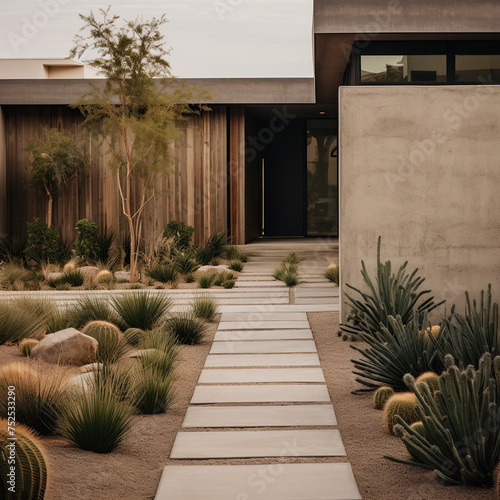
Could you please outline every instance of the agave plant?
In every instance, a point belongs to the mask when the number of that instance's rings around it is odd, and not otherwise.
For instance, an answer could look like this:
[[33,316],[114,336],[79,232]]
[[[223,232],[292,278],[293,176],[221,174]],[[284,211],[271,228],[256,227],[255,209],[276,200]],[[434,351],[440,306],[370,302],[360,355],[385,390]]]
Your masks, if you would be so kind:
[[407,461],[386,456],[393,461],[416,466],[434,471],[438,479],[449,485],[465,484],[475,486],[491,486],[494,469],[500,458],[500,355],[493,359],[489,352],[482,356],[477,370],[470,366],[463,370],[458,367],[451,355],[447,355],[445,361],[447,370],[440,375],[439,384],[440,390],[433,396],[426,382],[417,384],[411,375],[405,375],[405,382],[415,393],[420,404],[417,408],[425,433],[424,436],[397,417],[398,424],[395,429],[413,458]]
[[[415,313],[411,322],[404,324],[401,317],[388,317],[389,327],[380,327],[380,332],[376,337],[364,332],[359,333],[360,338],[367,343],[369,347],[350,345],[353,349],[362,355],[361,359],[353,360],[355,370],[356,380],[365,387],[355,392],[363,392],[372,391],[383,386],[388,386],[398,391],[406,389],[402,378],[409,372],[415,376],[434,369],[439,370],[440,362],[435,344],[427,341],[420,331],[420,319],[419,314]],[[423,321],[427,321],[425,315]]]
[[389,317],[399,316],[404,326],[413,320],[415,310],[418,315],[420,325],[422,325],[424,316],[445,302],[434,303],[434,297],[423,298],[429,294],[431,290],[419,290],[425,280],[417,275],[418,268],[409,274],[406,270],[408,262],[401,265],[396,273],[392,272],[391,260],[384,263],[380,259],[381,239],[379,236],[377,246],[377,269],[375,281],[371,279],[363,260],[362,263],[362,278],[370,291],[364,292],[349,284],[345,285],[360,295],[359,300],[346,293],[348,302],[353,309],[349,317],[350,323],[341,325],[341,330],[350,335],[358,335],[363,332],[374,337],[380,334],[381,325],[390,330]]

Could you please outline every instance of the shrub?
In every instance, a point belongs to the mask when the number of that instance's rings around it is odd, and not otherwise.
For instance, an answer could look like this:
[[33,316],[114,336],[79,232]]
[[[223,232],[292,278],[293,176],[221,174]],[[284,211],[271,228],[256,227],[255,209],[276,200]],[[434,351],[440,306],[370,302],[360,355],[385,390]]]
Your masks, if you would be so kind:
[[384,409],[384,420],[386,427],[391,434],[393,434],[393,428],[396,423],[396,415],[398,417],[409,425],[420,420],[416,408],[418,404],[417,398],[414,393],[408,392],[406,393],[397,393],[390,397],[386,402]]
[[216,279],[216,274],[212,272],[206,272],[202,273],[198,273],[196,277],[197,280],[200,287],[201,288],[210,288],[214,283],[215,277]]
[[38,218],[34,218],[32,222],[28,223],[27,232],[27,245],[24,251],[24,254],[27,260],[32,260],[38,263],[47,262],[54,263],[58,262],[63,258],[65,251],[59,232],[54,226],[49,226]]
[[96,259],[101,262],[107,262],[110,257],[110,250],[116,235],[115,236],[115,232],[106,228],[103,233],[100,233],[97,238]]
[[165,283],[173,283],[178,279],[178,274],[173,264],[157,264],[147,270],[147,275],[153,279],[160,282]]
[[126,342],[130,345],[132,346],[136,346],[139,342],[141,338],[144,334],[144,330],[137,328],[128,328],[124,333],[124,337]]
[[132,421],[132,414],[130,406],[119,399],[110,388],[108,384],[102,383],[88,390],[82,391],[78,398],[72,399],[70,403],[65,405],[61,417],[61,428],[64,435],[79,448],[97,453],[110,453],[122,442],[130,430]]
[[103,363],[112,363],[118,360],[123,354],[126,347],[126,343],[123,334],[117,326],[109,322],[103,321],[92,321],[83,326],[82,333],[83,333],[92,337],[98,341],[97,356],[97,361]]
[[19,343],[19,350],[23,355],[24,356],[29,357],[31,354],[32,349],[37,346],[40,342],[40,341],[36,339],[26,338]]
[[221,271],[215,275],[215,278],[213,284],[215,286],[223,286],[223,285],[226,281],[234,279],[234,275],[233,274],[226,271]]
[[83,274],[80,270],[76,269],[71,271],[64,272],[60,279],[60,282],[68,284],[73,287],[78,287],[83,285],[85,279]]
[[163,294],[146,291],[138,291],[129,293],[113,298],[111,303],[116,312],[119,314],[128,328],[139,328],[145,330],[153,329],[158,322],[162,319],[172,304],[172,300],[167,296]]
[[45,334],[46,328],[45,321],[45,317],[39,317],[17,306],[15,302],[11,303],[2,301],[0,304],[0,345],[7,343],[11,343],[18,342],[25,338],[32,338],[41,339]]
[[178,270],[184,275],[186,275],[195,272],[199,265],[196,261],[193,255],[192,251],[181,251],[176,254],[174,262]]
[[[24,425],[17,423],[15,427],[15,434],[16,438],[15,445],[14,466],[11,461],[12,456],[7,446],[13,443],[9,440],[10,436],[7,420],[0,420],[0,498],[5,500],[26,499],[44,499],[47,483],[47,465],[43,447],[40,441],[33,431]],[[8,483],[9,478],[8,474],[13,466],[15,467],[15,482],[14,493],[12,489],[12,485]]]
[[229,281],[225,281],[222,285],[225,289],[230,289],[234,287],[236,283],[235,280],[227,280]]
[[159,369],[154,366],[146,366],[139,364],[135,366],[133,377],[134,382],[133,397],[133,403],[140,413],[145,414],[157,414],[164,413],[170,406],[174,398],[173,377],[171,376],[164,377]]
[[199,343],[203,339],[205,326],[203,321],[194,316],[193,314],[185,312],[171,317],[167,320],[166,325],[167,329],[174,335],[181,344],[194,345]]
[[74,243],[75,250],[78,257],[88,262],[96,262],[99,251],[99,233],[97,224],[89,219],[82,219],[77,221],[75,229],[78,231],[78,236]]
[[50,434],[55,431],[58,416],[64,401],[64,386],[66,379],[62,369],[43,371],[34,367],[38,366],[32,362],[27,363],[14,363],[0,367],[0,417],[6,418],[9,411],[7,393],[9,386],[15,386],[16,410],[16,420],[21,423],[30,427],[42,434]]
[[491,486],[494,469],[500,457],[500,355],[493,360],[490,353],[484,353],[477,369],[471,366],[464,370],[459,369],[451,355],[445,357],[446,370],[440,376],[439,389],[433,397],[427,384],[417,384],[411,375],[405,376],[405,383],[414,391],[419,403],[417,413],[425,431],[425,437],[398,418],[397,432],[413,458],[411,461],[385,457],[397,462],[409,464],[434,471],[438,479],[446,484],[454,485],[465,484],[473,486]]
[[354,374],[358,376],[356,380],[366,388],[356,390],[356,392],[372,391],[381,386],[388,386],[397,391],[406,389],[403,379],[404,375],[409,372],[416,376],[440,366],[435,345],[425,343],[419,332],[419,316],[416,312],[413,321],[405,326],[400,317],[394,318],[388,317],[390,328],[381,327],[379,335],[375,336],[362,332],[359,336],[369,347],[351,345],[351,347],[362,355],[362,359],[353,360],[355,369]]
[[4,239],[0,239],[0,261],[1,261],[23,265],[26,263],[25,258],[24,251],[27,245],[27,239],[16,236],[10,236]]
[[101,270],[97,275],[97,283],[100,284],[110,284],[114,282],[115,280],[114,274],[111,271],[107,270]]
[[237,260],[231,260],[228,268],[236,272],[241,272],[243,268],[243,264],[241,261]]
[[164,230],[163,235],[164,238],[174,238],[174,246],[178,249],[183,249],[189,246],[194,232],[194,228],[185,224],[183,221],[179,222],[172,220],[167,225]]
[[479,361],[485,352],[489,352],[493,356],[500,355],[500,338],[498,304],[492,302],[491,285],[490,283],[485,300],[484,291],[481,291],[479,304],[474,300],[472,304],[468,293],[466,291],[466,308],[463,316],[455,312],[455,307],[452,308],[451,315],[443,320],[441,330],[437,337],[438,342],[433,342],[439,349],[443,359],[446,354],[450,354],[464,367],[469,365],[478,366]]
[[78,300],[76,304],[71,307],[68,313],[70,324],[76,328],[80,328],[91,321],[101,320],[113,323],[122,328],[123,324],[121,319],[109,305],[108,301],[95,297],[89,295]]
[[10,262],[0,267],[0,289],[15,291],[20,291],[34,289],[39,289],[38,276],[33,272],[21,267],[17,264]]
[[207,242],[204,247],[198,249],[197,254],[197,258],[198,262],[202,265],[207,265],[215,259],[221,257],[223,257],[226,251],[227,239],[227,234],[225,231],[218,233],[214,233],[208,238]]
[[394,390],[390,387],[386,386],[381,386],[374,392],[373,399],[373,407],[378,410],[382,410],[384,408],[385,404],[390,397],[394,394]]
[[416,310],[421,326],[424,316],[445,301],[435,304],[432,297],[424,299],[422,298],[431,292],[429,290],[419,291],[424,279],[417,276],[418,268],[410,274],[406,273],[407,261],[393,274],[390,260],[382,264],[380,257],[381,237],[379,237],[377,247],[377,269],[375,281],[371,280],[363,260],[361,273],[365,283],[370,290],[366,293],[348,284],[346,286],[360,295],[360,299],[356,299],[346,293],[347,300],[353,310],[349,318],[351,323],[341,325],[341,330],[353,335],[359,334],[363,332],[368,335],[377,336],[382,325],[388,329],[392,328],[388,317],[400,316],[403,326],[412,321]]
[[324,274],[325,278],[334,283],[337,285],[339,284],[339,269],[337,265],[330,265],[326,270]]
[[217,313],[217,305],[215,299],[207,293],[200,293],[195,296],[192,309],[194,316],[203,320],[210,322],[214,319]]

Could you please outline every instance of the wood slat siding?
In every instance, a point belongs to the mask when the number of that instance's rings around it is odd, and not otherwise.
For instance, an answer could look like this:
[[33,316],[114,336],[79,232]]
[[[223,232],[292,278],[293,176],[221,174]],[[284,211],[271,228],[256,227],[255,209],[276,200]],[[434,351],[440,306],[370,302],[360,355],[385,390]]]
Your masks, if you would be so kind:
[[[227,106],[212,106],[212,110],[190,118],[187,122],[184,139],[171,146],[176,158],[169,175],[158,181],[156,196],[145,209],[142,230],[143,239],[152,243],[162,232],[169,220],[181,220],[195,228],[194,241],[196,245],[203,244],[213,232],[227,230]],[[5,121],[7,177],[7,231],[11,234],[26,234],[26,222],[36,217],[45,218],[47,201],[44,193],[27,187],[28,170],[26,166],[28,157],[25,149],[30,140],[40,132],[41,127],[76,128],[78,135],[82,119],[80,113],[65,106],[3,106]],[[116,176],[107,166],[109,159],[106,146],[93,143],[88,146],[92,166],[73,180],[54,199],[53,224],[60,228],[64,239],[71,240],[76,238],[75,224],[78,219],[87,218],[94,220],[101,229],[108,228],[116,232],[120,241],[127,232],[126,220],[122,212]],[[138,183],[133,188],[133,200],[141,196]]]

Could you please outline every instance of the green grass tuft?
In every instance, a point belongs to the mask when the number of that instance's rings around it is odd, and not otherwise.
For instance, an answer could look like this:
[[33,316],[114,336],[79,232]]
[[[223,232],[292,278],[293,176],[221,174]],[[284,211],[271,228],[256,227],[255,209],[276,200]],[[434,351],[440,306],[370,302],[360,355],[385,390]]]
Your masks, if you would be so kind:
[[215,299],[208,294],[203,292],[196,295],[195,296],[193,304],[192,309],[194,316],[198,318],[209,322],[213,321],[217,313],[217,305]]

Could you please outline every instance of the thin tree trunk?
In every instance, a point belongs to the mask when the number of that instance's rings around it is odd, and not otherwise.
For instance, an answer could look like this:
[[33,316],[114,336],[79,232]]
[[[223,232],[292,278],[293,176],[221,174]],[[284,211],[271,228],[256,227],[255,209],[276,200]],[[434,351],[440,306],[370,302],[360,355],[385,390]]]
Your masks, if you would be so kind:
[[46,222],[49,227],[52,225],[52,221],[53,203],[53,198],[50,194],[48,198],[48,202],[47,217]]

